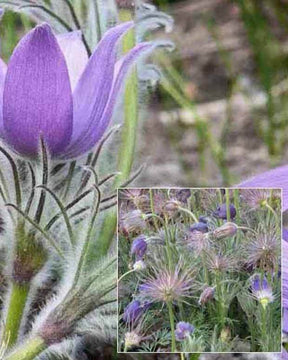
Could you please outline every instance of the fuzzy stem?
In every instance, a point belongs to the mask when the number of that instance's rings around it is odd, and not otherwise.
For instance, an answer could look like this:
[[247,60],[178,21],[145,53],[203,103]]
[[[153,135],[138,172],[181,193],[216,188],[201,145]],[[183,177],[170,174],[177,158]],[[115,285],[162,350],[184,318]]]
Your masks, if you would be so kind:
[[230,212],[230,204],[229,193],[229,189],[226,189],[225,193],[226,197],[226,216],[228,223],[231,219]]
[[168,312],[169,310],[169,316],[171,331],[171,336],[172,340],[171,347],[171,352],[176,352],[176,345],[175,332],[175,328],[174,317],[172,304],[171,302],[167,302]]
[[12,286],[11,292],[9,300],[9,305],[3,334],[3,338],[7,339],[7,346],[10,347],[14,345],[17,340],[18,334],[25,306],[29,291],[30,287],[30,283],[18,284],[14,282]]
[[216,290],[218,299],[218,312],[220,329],[222,330],[225,324],[225,320],[223,303],[222,288],[220,274],[218,270],[215,277],[216,279]]
[[180,353],[180,356],[181,360],[185,360],[185,354],[184,353]]
[[181,207],[177,208],[181,211],[185,212],[186,213],[191,217],[192,217],[195,222],[196,222],[197,224],[198,220],[194,213],[187,209]]
[[31,339],[29,339],[20,347],[16,349],[11,354],[6,356],[3,360],[33,360],[38,355],[47,347],[44,341],[41,337],[38,336]]
[[262,344],[262,349],[260,349],[264,352],[265,351],[269,351],[268,349],[269,347],[267,343],[267,336],[266,332],[267,322],[266,309],[265,307],[261,305],[261,332]]
[[136,270],[132,269],[130,270],[125,273],[118,279],[118,283],[125,277],[127,277],[125,276],[135,271]]

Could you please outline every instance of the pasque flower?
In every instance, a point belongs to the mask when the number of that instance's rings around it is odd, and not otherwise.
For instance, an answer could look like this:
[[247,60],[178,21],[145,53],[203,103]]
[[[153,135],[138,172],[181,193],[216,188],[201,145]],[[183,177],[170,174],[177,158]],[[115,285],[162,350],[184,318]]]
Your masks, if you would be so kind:
[[[227,207],[225,203],[220,205],[219,205],[214,213],[213,212],[214,216],[215,216],[221,219],[227,219]],[[230,217],[231,219],[235,218],[236,214],[236,209],[234,205],[232,204],[230,204],[229,207],[230,213]]]
[[79,32],[73,32],[56,37],[48,24],[38,26],[27,34],[19,43],[12,55],[7,67],[1,61],[0,72],[0,136],[13,150],[23,156],[36,157],[38,152],[39,137],[43,137],[52,157],[66,159],[78,157],[92,149],[102,136],[110,122],[118,94],[131,64],[144,52],[151,49],[151,43],[141,43],[136,46],[126,55],[117,62],[117,45],[122,36],[133,26],[133,22],[127,22],[113,28],[106,33],[89,60]]
[[146,238],[144,235],[141,235],[139,236],[133,240],[131,248],[131,252],[132,256],[133,254],[135,255],[137,260],[142,259],[145,254],[147,249],[147,245]]
[[133,300],[130,304],[128,304],[124,311],[123,316],[122,318],[124,322],[128,323],[132,323],[137,321],[145,311],[149,308],[150,304],[151,303],[142,303],[141,305],[141,302],[137,300]]
[[270,303],[274,301],[274,297],[272,288],[265,277],[261,279],[259,275],[257,275],[253,278],[251,286],[252,294],[255,298],[255,299],[259,301],[264,308]]
[[187,322],[184,322],[182,321],[177,323],[175,333],[176,339],[179,341],[183,341],[193,333],[195,329],[193,325]]

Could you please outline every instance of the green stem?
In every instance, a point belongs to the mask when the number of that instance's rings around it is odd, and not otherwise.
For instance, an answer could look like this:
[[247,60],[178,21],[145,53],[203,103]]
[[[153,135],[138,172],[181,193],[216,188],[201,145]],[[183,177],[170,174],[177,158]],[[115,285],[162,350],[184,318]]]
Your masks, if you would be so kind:
[[218,314],[219,318],[220,330],[222,330],[225,325],[225,320],[223,303],[222,290],[221,281],[219,272],[217,272],[216,275],[216,289],[218,300]]
[[199,359],[201,354],[196,353],[194,354],[190,354],[190,356],[189,360],[198,360]]
[[135,271],[136,270],[132,269],[130,270],[125,273],[118,279],[118,283],[125,277],[127,277],[125,276]]
[[229,222],[231,218],[230,213],[230,204],[229,193],[229,189],[226,189],[225,193],[226,197],[226,213],[227,221]]
[[198,220],[194,213],[187,209],[181,207],[177,208],[181,211],[185,212],[186,213],[191,217],[192,217],[195,222],[196,222],[197,224]]
[[270,351],[268,350],[267,341],[266,329],[267,325],[266,309],[265,307],[261,305],[261,330],[262,344],[262,351]]
[[167,302],[167,307],[168,307],[170,323],[171,331],[171,339],[172,337],[171,350],[172,352],[176,352],[176,345],[175,332],[175,328],[174,317],[172,304],[171,302]]
[[33,337],[35,338],[29,339],[20,347],[15,349],[11,354],[6,356],[3,360],[33,360],[38,355],[47,347],[42,338],[38,337]]
[[21,322],[23,315],[24,310],[30,287],[30,283],[18,284],[14,282],[12,286],[11,292],[9,300],[9,306],[5,323],[4,331],[2,337],[7,340],[7,346],[10,347],[16,343]]

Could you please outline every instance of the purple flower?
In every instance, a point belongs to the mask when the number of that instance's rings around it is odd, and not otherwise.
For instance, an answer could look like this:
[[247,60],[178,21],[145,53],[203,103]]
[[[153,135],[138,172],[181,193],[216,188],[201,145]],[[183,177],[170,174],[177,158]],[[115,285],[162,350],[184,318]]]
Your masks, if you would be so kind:
[[111,29],[106,33],[89,60],[81,38],[81,34],[77,31],[56,37],[48,24],[38,26],[27,34],[19,43],[12,54],[8,67],[0,61],[0,136],[13,150],[22,155],[33,157],[37,156],[40,135],[44,139],[52,157],[66,159],[78,157],[91,150],[100,139],[110,123],[116,100],[123,83],[124,78],[132,63],[142,54],[153,48],[150,43],[140,43],[121,59],[117,61],[117,45],[122,36],[134,25],[130,22],[122,24]]
[[266,306],[270,303],[274,301],[274,297],[272,288],[265,277],[261,279],[259,275],[256,275],[252,280],[251,288],[253,297],[260,302],[263,307],[266,308]]
[[176,326],[175,335],[177,341],[182,341],[189,337],[194,331],[195,329],[193,325],[187,322],[178,322]]
[[[227,208],[225,203],[218,206],[216,211],[212,214],[215,214],[213,215],[221,219],[227,219]],[[230,213],[230,217],[231,219],[235,218],[236,214],[236,209],[233,204],[231,204],[229,205]]]
[[190,232],[196,231],[204,233],[208,232],[209,228],[208,230],[208,225],[206,223],[202,222],[200,222],[193,224],[190,228]]
[[207,224],[208,222],[208,217],[207,217],[203,215],[202,214],[199,218],[199,222],[201,222]]
[[179,189],[181,190],[176,190],[176,199],[181,202],[185,204],[186,204],[188,200],[191,196],[191,190],[189,189]]
[[142,259],[145,254],[147,249],[147,245],[146,238],[144,235],[141,235],[139,236],[133,240],[131,248],[131,253],[132,255],[135,254],[137,260]]
[[283,278],[283,285],[282,283],[283,293],[282,292],[283,299],[283,307],[287,309],[288,309],[288,259],[288,242],[286,241],[287,237],[286,238],[287,232],[286,228],[285,231],[283,228],[283,235],[284,239],[283,244],[283,248],[282,246],[283,252],[282,256],[283,260],[283,265],[282,269],[283,275],[282,280]]
[[124,322],[129,323],[135,323],[149,307],[150,305],[151,304],[147,302],[143,304],[141,304],[139,300],[134,300],[125,308],[122,319],[123,319]]
[[283,312],[283,332],[287,334],[288,334],[288,309],[284,307]]

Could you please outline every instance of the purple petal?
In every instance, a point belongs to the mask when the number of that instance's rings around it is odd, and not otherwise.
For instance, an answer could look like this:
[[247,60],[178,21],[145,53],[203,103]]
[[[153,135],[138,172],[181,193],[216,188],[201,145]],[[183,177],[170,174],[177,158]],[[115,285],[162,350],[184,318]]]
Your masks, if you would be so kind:
[[87,52],[82,40],[82,36],[81,31],[76,31],[72,32],[66,33],[57,36],[57,40],[60,47],[64,55],[68,69],[72,91],[74,90],[89,60]]
[[80,140],[77,144],[73,144],[74,148],[70,153],[64,156],[71,157],[76,157],[92,149],[97,142],[101,138],[108,126],[112,117],[115,104],[119,93],[121,89],[124,82],[125,77],[133,64],[139,57],[146,53],[151,52],[155,48],[155,44],[148,42],[143,42],[134,47],[128,54],[118,61],[115,67],[115,74],[113,83],[109,98],[105,108],[100,118],[95,117],[90,127],[86,129],[85,134],[83,134]]
[[117,58],[117,44],[119,40],[129,29],[133,27],[133,22],[128,22],[115,27],[109,30],[102,39],[91,57],[86,68],[79,81],[76,87],[73,95],[74,105],[74,126],[72,138],[72,142],[67,151],[64,157],[73,157],[74,147],[83,141],[83,137],[95,130],[95,125],[100,119],[107,103],[113,81],[114,68]]
[[282,282],[283,288],[283,295],[282,293],[283,299],[283,306],[284,308],[288,308],[288,242],[283,240],[282,245],[283,243],[282,247],[283,255],[282,253],[283,265],[282,271],[283,275],[283,284]]
[[288,208],[288,165],[280,167],[275,169],[265,172],[245,181],[237,186],[247,188],[251,187],[254,188],[264,187],[279,188],[283,188],[283,212]]
[[7,66],[0,57],[0,137],[3,137],[4,133],[3,116],[3,98],[4,84],[7,70]]
[[37,156],[39,139],[42,135],[52,155],[60,154],[69,143],[72,134],[73,118],[73,109],[72,96],[68,72],[64,57],[49,25],[44,24],[29,32],[20,42],[16,48],[10,60],[6,77],[4,89],[3,117],[5,141],[22,155]]

